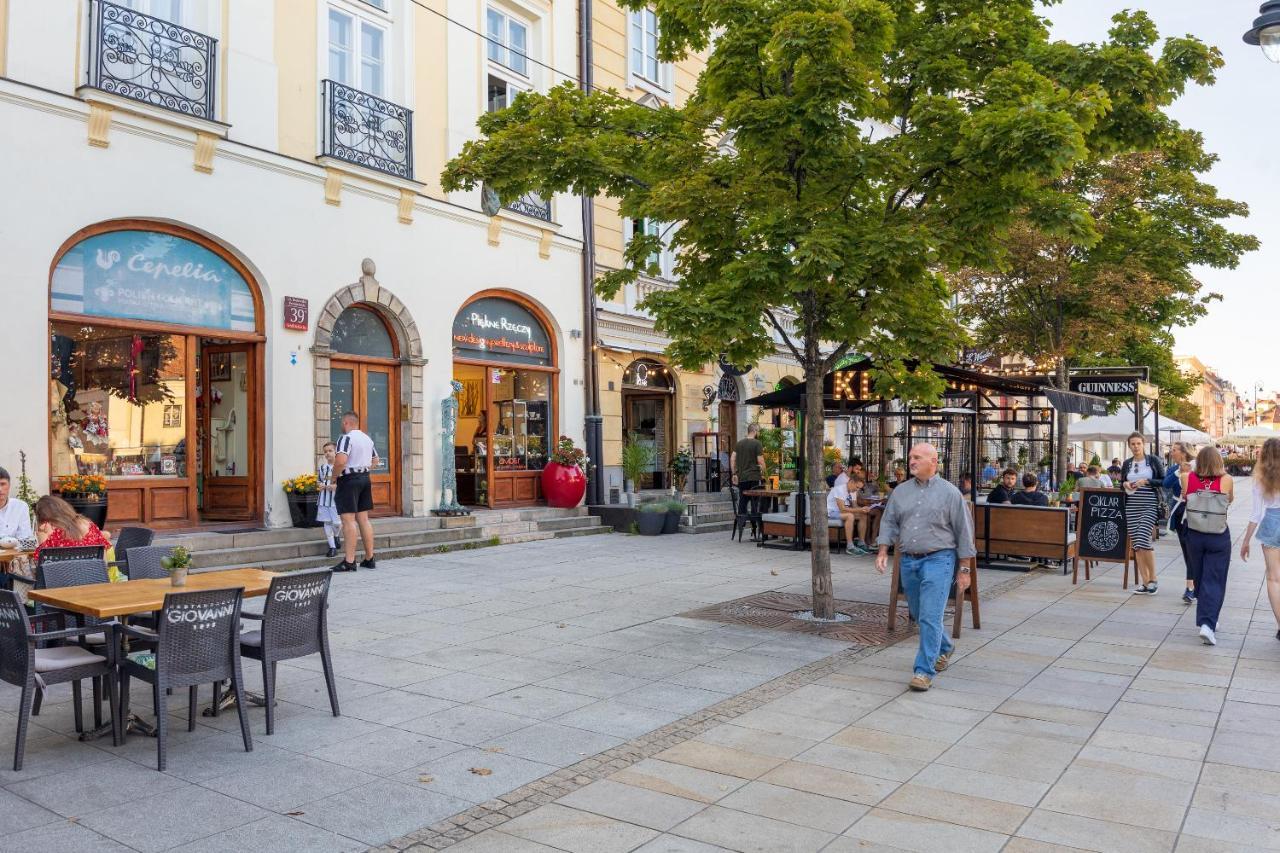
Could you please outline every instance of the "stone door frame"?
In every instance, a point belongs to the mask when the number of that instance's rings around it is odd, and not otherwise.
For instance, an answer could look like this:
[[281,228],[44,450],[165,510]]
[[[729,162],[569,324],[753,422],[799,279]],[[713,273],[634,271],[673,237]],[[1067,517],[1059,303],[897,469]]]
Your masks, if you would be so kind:
[[423,389],[423,369],[427,361],[422,355],[422,344],[418,328],[407,307],[375,278],[376,266],[370,258],[362,261],[362,274],[359,280],[337,291],[326,303],[316,322],[315,340],[312,348],[315,420],[315,453],[322,454],[324,444],[330,440],[331,360],[334,355],[331,346],[333,329],[338,317],[345,309],[358,304],[378,313],[396,335],[400,354],[400,397],[402,415],[407,408],[408,418],[400,418],[402,513],[417,517],[426,515]]

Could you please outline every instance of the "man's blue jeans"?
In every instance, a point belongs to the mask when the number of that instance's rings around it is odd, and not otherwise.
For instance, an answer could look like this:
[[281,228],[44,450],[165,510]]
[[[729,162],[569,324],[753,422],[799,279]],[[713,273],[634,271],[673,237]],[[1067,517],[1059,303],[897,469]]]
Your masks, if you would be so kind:
[[956,553],[954,549],[936,551],[924,557],[914,557],[904,553],[900,562],[900,579],[907,598],[909,607],[918,622],[920,639],[918,652],[914,665],[914,673],[924,675],[932,679],[936,674],[935,663],[940,654],[950,654],[954,645],[943,627],[943,616],[953,581],[956,564]]

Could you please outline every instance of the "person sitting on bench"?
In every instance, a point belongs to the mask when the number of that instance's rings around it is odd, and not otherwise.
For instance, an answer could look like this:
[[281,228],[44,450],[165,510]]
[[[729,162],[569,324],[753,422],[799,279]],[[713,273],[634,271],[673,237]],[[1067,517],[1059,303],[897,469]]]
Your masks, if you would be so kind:
[[1009,467],[1002,472],[1000,483],[987,495],[987,504],[1006,504],[1011,503],[1017,487],[1018,473],[1016,469]]
[[867,509],[855,506],[851,496],[851,490],[861,487],[861,483],[857,483],[856,476],[850,478],[847,482],[834,485],[829,492],[827,498],[827,517],[829,521],[841,522],[844,528],[847,553],[854,556],[864,556],[870,552],[864,547],[859,547],[859,542],[855,535],[855,527],[858,521],[866,518]]
[[1022,477],[1023,490],[1016,493],[1012,496],[1011,503],[1015,505],[1024,505],[1045,507],[1049,505],[1048,496],[1039,490],[1039,481],[1036,474],[1029,472]]

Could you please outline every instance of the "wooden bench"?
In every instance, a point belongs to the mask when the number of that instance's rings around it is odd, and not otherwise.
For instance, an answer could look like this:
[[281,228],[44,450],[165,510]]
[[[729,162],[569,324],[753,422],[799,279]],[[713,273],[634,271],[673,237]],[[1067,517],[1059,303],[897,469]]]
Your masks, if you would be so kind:
[[[964,601],[968,600],[971,607],[971,621],[974,630],[980,630],[980,609],[978,591],[978,571],[976,558],[968,558],[970,569],[970,586],[962,597],[959,593],[958,588],[953,586],[952,599],[954,612],[953,617],[952,638],[960,638]],[[897,608],[899,597],[906,594],[901,585],[900,564],[900,555],[895,548],[893,559],[887,630],[892,633],[896,624]]]
[[1076,552],[1076,538],[1070,527],[1071,510],[1064,507],[1042,507],[1002,504],[980,504],[974,505],[975,544],[980,557],[988,561],[992,555],[1015,556],[1056,560],[1062,564],[1065,573]]

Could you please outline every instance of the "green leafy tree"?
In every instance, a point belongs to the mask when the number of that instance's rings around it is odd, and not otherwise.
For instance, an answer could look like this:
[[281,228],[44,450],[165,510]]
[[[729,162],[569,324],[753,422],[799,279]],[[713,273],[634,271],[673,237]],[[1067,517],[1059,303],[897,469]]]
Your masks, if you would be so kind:
[[[447,192],[486,184],[503,198],[563,191],[615,197],[623,216],[681,224],[672,234],[678,285],[644,300],[658,330],[671,339],[668,355],[687,368],[723,355],[744,365],[771,353],[779,339],[803,367],[807,406],[803,440],[808,460],[821,460],[823,376],[850,350],[876,359],[876,391],[914,401],[937,401],[944,386],[929,364],[953,360],[965,336],[950,310],[946,269],[994,266],[1004,248],[996,238],[1026,210],[1042,228],[1086,241],[1095,235],[1087,205],[1054,182],[1085,155],[1090,137],[1119,148],[1133,101],[1145,103],[1148,60],[1142,50],[1122,45],[1108,58],[1050,40],[1034,0],[619,0],[630,10],[652,5],[660,21],[659,55],[666,61],[704,50],[709,58],[692,95],[679,107],[648,108],[610,91],[585,92],[568,84],[519,96],[509,109],[480,118],[481,138],[466,145],[441,176]],[[598,289],[609,296],[646,269],[658,238],[638,235],[627,247],[625,268],[600,277]],[[815,615],[830,618],[834,610],[827,539],[818,535],[811,550]],[[821,508],[825,490],[820,464],[811,464],[806,484],[811,506]],[[1117,99],[1098,80],[1104,75],[1128,85]]]
[[[1049,372],[1053,386],[1066,391],[1071,366],[1129,364],[1150,366],[1152,382],[1161,386],[1163,404],[1189,414],[1179,403],[1193,387],[1172,362],[1173,328],[1193,324],[1219,294],[1204,293],[1192,270],[1196,265],[1234,268],[1243,253],[1258,248],[1256,237],[1231,232],[1221,220],[1249,213],[1245,204],[1222,198],[1201,176],[1215,161],[1198,133],[1178,126],[1163,110],[1192,82],[1209,86],[1222,62],[1219,52],[1192,39],[1167,39],[1157,56],[1158,33],[1144,12],[1116,14],[1107,45],[1067,49],[1055,44],[1046,51],[1046,67],[1060,79],[1098,79],[1112,97],[1113,109],[1088,137],[1090,155],[1051,183],[1054,189],[1075,198],[1093,221],[1093,233],[1069,232],[1043,223],[1039,211],[1030,206],[1003,240],[1005,253],[997,268],[967,268],[954,278],[965,301],[961,312],[981,343],[1008,354],[1022,354]],[[1064,477],[1067,454],[1067,414],[1057,414],[1056,477]]]

